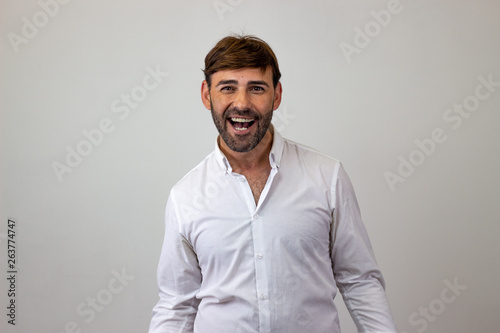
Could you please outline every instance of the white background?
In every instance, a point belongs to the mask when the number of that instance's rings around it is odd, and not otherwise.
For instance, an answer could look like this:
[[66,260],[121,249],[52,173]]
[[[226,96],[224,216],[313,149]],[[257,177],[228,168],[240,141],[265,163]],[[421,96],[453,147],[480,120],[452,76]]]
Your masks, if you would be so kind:
[[[7,218],[16,220],[16,326],[7,325],[7,278],[1,278],[1,332],[146,332],[157,296],[155,275],[163,234],[163,210],[171,186],[213,149],[216,133],[209,112],[202,106],[199,95],[204,57],[217,40],[229,33],[255,34],[271,44],[280,62],[284,92],[282,105],[275,113],[275,124],[284,136],[342,160],[355,186],[368,232],[387,283],[387,294],[400,332],[496,332],[500,326],[499,251],[499,131],[500,87],[478,88],[484,99],[465,117],[446,111],[466,102],[473,103],[480,76],[500,83],[500,2],[459,0],[293,1],[221,0],[227,6],[217,12],[213,1],[73,1],[50,8],[52,16],[43,13],[38,2],[1,0],[0,102],[1,118],[1,245],[2,276],[7,276]],[[123,120],[111,105],[123,95],[138,94],[148,69],[168,73]],[[88,149],[83,132],[95,129],[108,118],[113,130]],[[86,149],[87,155],[73,168],[66,164],[68,149]],[[338,296],[343,332],[355,332],[355,327]],[[447,140],[427,146],[427,155],[414,141],[429,142],[436,127]],[[390,8],[395,10],[382,26],[371,14]],[[400,166],[402,158],[417,163],[411,172]],[[345,55],[340,45],[357,46],[357,53]],[[386,172],[402,177],[391,186]],[[62,175],[53,169],[56,164],[68,166]],[[370,29],[368,39],[357,36],[365,28]],[[35,21],[37,32],[25,26]],[[449,284],[458,284],[461,289],[451,291]],[[124,282],[116,279],[115,274],[127,276]]]

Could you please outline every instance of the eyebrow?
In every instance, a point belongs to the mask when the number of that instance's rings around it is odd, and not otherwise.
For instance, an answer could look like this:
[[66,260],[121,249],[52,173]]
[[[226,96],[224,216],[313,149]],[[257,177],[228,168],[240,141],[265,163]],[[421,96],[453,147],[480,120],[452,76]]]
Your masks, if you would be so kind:
[[236,84],[238,83],[237,80],[222,80],[218,82],[216,86],[218,86],[228,84]]
[[[263,85],[267,87],[269,87],[269,85],[267,82],[260,80],[254,80],[248,82],[248,85]],[[239,81],[235,80],[222,80],[218,82],[216,86],[224,85],[228,84],[232,84],[237,85]]]
[[260,80],[255,80],[257,81],[250,81],[249,80],[248,85],[263,85],[267,87],[269,87],[268,83],[264,81]]

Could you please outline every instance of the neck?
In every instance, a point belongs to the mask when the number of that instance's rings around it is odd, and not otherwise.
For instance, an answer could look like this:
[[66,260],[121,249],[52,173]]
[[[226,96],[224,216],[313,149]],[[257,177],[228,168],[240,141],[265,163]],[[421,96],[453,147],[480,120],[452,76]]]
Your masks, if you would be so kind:
[[247,152],[236,152],[230,149],[223,140],[219,136],[218,140],[219,146],[221,150],[227,158],[232,168],[235,172],[242,173],[249,171],[254,171],[262,168],[266,168],[270,166],[269,159],[269,155],[272,147],[273,139],[273,134],[268,130],[259,144],[253,149]]

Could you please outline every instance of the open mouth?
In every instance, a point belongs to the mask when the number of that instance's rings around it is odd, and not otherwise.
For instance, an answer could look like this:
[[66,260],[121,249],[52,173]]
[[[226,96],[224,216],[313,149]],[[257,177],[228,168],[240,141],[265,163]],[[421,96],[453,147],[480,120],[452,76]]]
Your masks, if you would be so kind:
[[255,123],[255,119],[251,119],[236,117],[231,117],[228,119],[234,129],[241,132],[246,131]]

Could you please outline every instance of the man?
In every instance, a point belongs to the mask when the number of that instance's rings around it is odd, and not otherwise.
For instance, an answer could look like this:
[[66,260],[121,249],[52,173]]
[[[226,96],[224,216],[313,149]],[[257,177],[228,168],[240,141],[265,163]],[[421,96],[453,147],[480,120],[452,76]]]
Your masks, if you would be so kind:
[[384,290],[384,281],[376,263],[351,184],[342,166],[338,161],[283,138],[271,125],[272,114],[280,105],[282,93],[278,63],[274,53],[264,41],[252,36],[225,37],[207,54],[201,93],[203,104],[210,110],[219,134],[214,151],[172,188],[166,208],[164,242],[158,269],[160,299],[153,310],[149,333],[184,332],[209,333],[267,332],[278,333],[330,333],[341,332],[334,300],[338,288],[360,332],[396,332]]

